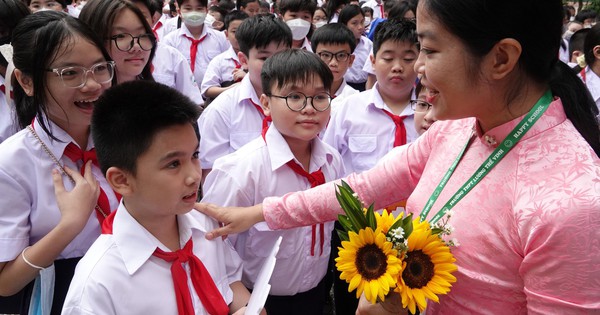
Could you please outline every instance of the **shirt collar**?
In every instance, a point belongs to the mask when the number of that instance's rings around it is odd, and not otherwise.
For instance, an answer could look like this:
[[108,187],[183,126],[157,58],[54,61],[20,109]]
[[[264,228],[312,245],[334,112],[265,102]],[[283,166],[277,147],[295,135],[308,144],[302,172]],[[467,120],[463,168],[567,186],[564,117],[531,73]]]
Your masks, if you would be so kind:
[[[132,275],[152,256],[157,247],[167,252],[171,251],[165,246],[148,231],[133,218],[126,208],[122,200],[116,212],[113,224],[113,238],[129,274]],[[197,230],[205,234],[207,230],[203,227],[203,223],[194,219],[202,220],[202,216],[195,216],[193,219],[187,214],[177,216],[180,236],[180,244],[185,244],[192,236],[193,230]]]
[[226,52],[226,59],[232,59],[238,62],[239,62],[239,59],[233,48],[233,47],[230,46]]
[[[181,28],[179,30],[179,35],[182,36],[186,36],[190,38],[194,38],[194,37],[189,30],[186,25],[182,22]],[[207,29],[207,27],[203,27],[202,31],[198,39],[200,39],[204,37],[208,34]]]
[[260,104],[259,96],[257,95],[253,86],[250,80],[250,75],[246,75],[241,81],[240,84],[240,100],[244,100],[246,99],[251,100],[256,104]]
[[[265,135],[265,141],[267,144],[267,150],[271,163],[271,170],[274,171],[285,165],[291,160],[295,160],[299,164],[300,164],[291,151],[286,141],[278,130],[271,124]],[[331,163],[333,160],[333,155],[327,151],[324,144],[317,136],[311,143],[312,147],[311,158],[310,162],[309,173],[316,171],[325,165]]]
[[[378,83],[376,82],[372,88],[371,90],[372,90],[371,94],[369,98],[369,106],[373,106],[379,109],[384,109],[388,111],[393,113],[391,109],[384,102],[382,98],[380,93],[378,91]],[[409,116],[414,114],[414,110],[411,108],[410,104],[407,104],[407,105],[404,109],[400,115],[401,116]],[[414,88],[412,93],[411,91],[411,96],[414,92]]]
[[[41,125],[38,117],[35,118],[33,122],[33,127],[42,142],[47,146],[50,151],[56,158],[60,160],[64,153],[66,146],[71,142],[77,145],[74,139],[65,131],[46,117],[47,116],[43,115],[45,121],[48,126],[49,130],[58,141],[53,139],[50,135],[45,132]],[[88,137],[88,141],[87,148],[85,148],[86,151],[94,148],[94,144],[91,134]]]
[[[526,140],[560,124],[566,120],[566,115],[560,99],[559,98],[555,98],[546,111],[539,119],[523,136],[520,140]],[[483,134],[478,124],[474,119],[474,123],[473,127],[478,138],[478,140],[491,147],[497,147],[499,143],[505,139],[518,123],[527,115],[525,114],[497,127],[491,129],[487,132]]]
[[340,96],[343,92],[345,88],[347,85],[347,83],[345,79],[343,79],[341,84],[340,86],[334,94],[334,97]]

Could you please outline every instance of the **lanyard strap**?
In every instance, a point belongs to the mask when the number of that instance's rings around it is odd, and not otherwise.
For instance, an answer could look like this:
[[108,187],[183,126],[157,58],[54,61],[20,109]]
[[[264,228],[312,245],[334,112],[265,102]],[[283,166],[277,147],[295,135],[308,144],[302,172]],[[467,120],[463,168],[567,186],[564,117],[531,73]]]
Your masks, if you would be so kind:
[[[487,159],[450,199],[434,217],[430,220],[430,224],[434,224],[440,219],[451,209],[468,193],[488,174],[490,170],[498,164],[514,146],[535,123],[539,119],[549,106],[553,98],[551,93],[548,89],[544,94],[537,102],[524,118],[509,134],[491,154]],[[462,158],[466,149],[471,141],[473,133],[471,133],[469,139],[455,160],[441,180],[426,204],[420,216],[421,222],[426,219],[433,205],[438,198],[443,189]]]

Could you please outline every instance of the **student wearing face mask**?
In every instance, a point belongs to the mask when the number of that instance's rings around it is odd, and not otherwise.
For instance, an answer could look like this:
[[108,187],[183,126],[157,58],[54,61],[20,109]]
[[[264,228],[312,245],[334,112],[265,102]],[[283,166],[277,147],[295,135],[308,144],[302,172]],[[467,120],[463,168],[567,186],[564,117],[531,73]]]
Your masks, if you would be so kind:
[[316,3],[311,0],[283,0],[279,2],[279,12],[283,20],[292,31],[293,39],[292,48],[298,48],[310,51],[312,52],[311,44],[308,38],[310,38],[312,27],[312,21],[316,8]]
[[219,54],[229,49],[230,45],[223,33],[209,27],[205,27],[204,24],[207,14],[207,0],[176,0],[179,7],[178,11],[183,23],[182,22],[181,28],[166,35],[163,40],[165,44],[173,47],[180,51],[190,63],[191,70],[198,85],[202,82],[205,72],[210,61]]

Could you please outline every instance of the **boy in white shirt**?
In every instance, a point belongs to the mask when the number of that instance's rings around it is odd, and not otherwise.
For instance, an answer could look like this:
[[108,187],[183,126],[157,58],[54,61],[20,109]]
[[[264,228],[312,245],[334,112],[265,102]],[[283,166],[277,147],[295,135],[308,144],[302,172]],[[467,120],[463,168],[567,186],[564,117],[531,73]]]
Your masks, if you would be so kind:
[[215,98],[224,91],[234,86],[243,79],[246,74],[246,70],[242,66],[238,57],[239,49],[239,45],[235,37],[239,25],[249,16],[243,11],[236,10],[229,13],[225,16],[225,34],[231,45],[229,49],[219,55],[210,61],[201,85],[201,93],[207,100]]
[[417,75],[413,67],[419,53],[417,46],[417,39],[414,23],[406,20],[388,20],[380,24],[380,29],[376,35],[373,49],[374,55],[371,59],[377,78],[377,82],[372,89],[345,98],[332,112],[331,120],[323,136],[323,140],[337,149],[342,156],[347,173],[361,172],[372,168],[378,160],[394,147],[411,142],[418,136],[413,124],[413,111],[409,105]]
[[218,226],[217,222],[195,211],[190,211],[196,202],[201,176],[201,170],[198,159],[198,135],[194,128],[198,110],[194,103],[175,90],[155,82],[138,80],[123,83],[104,93],[95,106],[92,118],[92,133],[100,165],[111,187],[123,196],[118,209],[106,218],[102,227],[102,233],[78,264],[65,301],[62,314],[229,314],[243,308],[249,300],[249,294],[239,280],[241,267],[239,258],[229,244],[222,240],[206,241],[205,233]]
[[[343,167],[339,153],[319,139],[318,134],[325,126],[329,118],[330,106],[330,89],[333,77],[327,66],[315,55],[299,48],[276,53],[266,61],[261,74],[263,89],[260,99],[266,115],[272,118],[272,124],[257,138],[233,153],[217,160],[205,183],[205,194],[202,201],[228,206],[250,206],[260,202],[267,196],[280,196],[290,192],[308,189],[340,177],[343,172]],[[330,251],[330,239],[333,222],[288,230],[271,231],[265,223],[256,224],[249,231],[229,237],[245,264],[242,281],[248,288],[252,289],[260,268],[264,263],[269,247],[279,236],[283,236],[274,271],[271,277],[271,291],[265,307],[269,315],[322,314],[325,294],[324,276],[327,270]]]
[[173,47],[180,51],[186,58],[190,62],[190,66],[197,84],[201,83],[210,60],[228,49],[230,45],[223,33],[204,26],[204,21],[207,14],[207,0],[176,0],[179,6],[178,10],[183,22],[179,29],[166,35],[162,41],[165,44]]
[[358,91],[347,84],[344,78],[345,73],[351,66],[354,60],[353,54],[356,44],[353,33],[345,26],[339,23],[331,23],[323,26],[316,30],[311,38],[311,43],[313,50],[328,66],[334,77],[331,89],[333,98],[332,105],[350,95],[358,93]]
[[291,30],[293,35],[293,39],[292,48],[299,48],[312,51],[309,39],[307,36],[312,27],[312,18],[316,9],[316,3],[312,0],[280,0],[277,5],[279,10],[279,13],[281,17]]
[[203,170],[203,179],[209,173],[215,160],[220,157],[235,151],[258,136],[267,122],[260,104],[259,96],[263,93],[261,83],[260,74],[264,60],[277,52],[290,48],[292,41],[292,35],[290,30],[284,22],[271,15],[256,16],[242,21],[235,35],[240,48],[238,55],[241,64],[248,69],[248,73],[237,86],[222,93],[206,108],[198,120],[198,124],[201,135],[200,145],[202,149],[200,153],[200,159]]

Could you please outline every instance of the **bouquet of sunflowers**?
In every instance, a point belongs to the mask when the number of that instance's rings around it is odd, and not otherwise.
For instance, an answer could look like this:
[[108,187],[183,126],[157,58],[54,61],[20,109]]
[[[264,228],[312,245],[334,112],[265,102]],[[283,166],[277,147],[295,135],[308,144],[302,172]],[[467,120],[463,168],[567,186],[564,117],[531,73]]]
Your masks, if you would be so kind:
[[457,268],[449,247],[459,245],[456,240],[445,241],[442,236],[451,234],[452,229],[447,222],[452,213],[446,213],[446,218],[432,228],[429,223],[418,218],[413,219],[411,214],[406,216],[402,212],[396,217],[384,210],[381,215],[373,210],[373,203],[366,209],[348,184],[343,181],[335,194],[346,215],[339,215],[339,221],[345,229],[337,231],[342,241],[339,251],[339,257],[335,259],[337,268],[341,273],[340,278],[349,284],[349,292],[356,289],[357,299],[364,292],[366,299],[373,303],[384,300],[391,290],[400,295],[403,307],[415,315],[417,306],[421,313],[427,305],[427,299],[439,302],[438,295],[447,294],[456,279],[452,274]]

